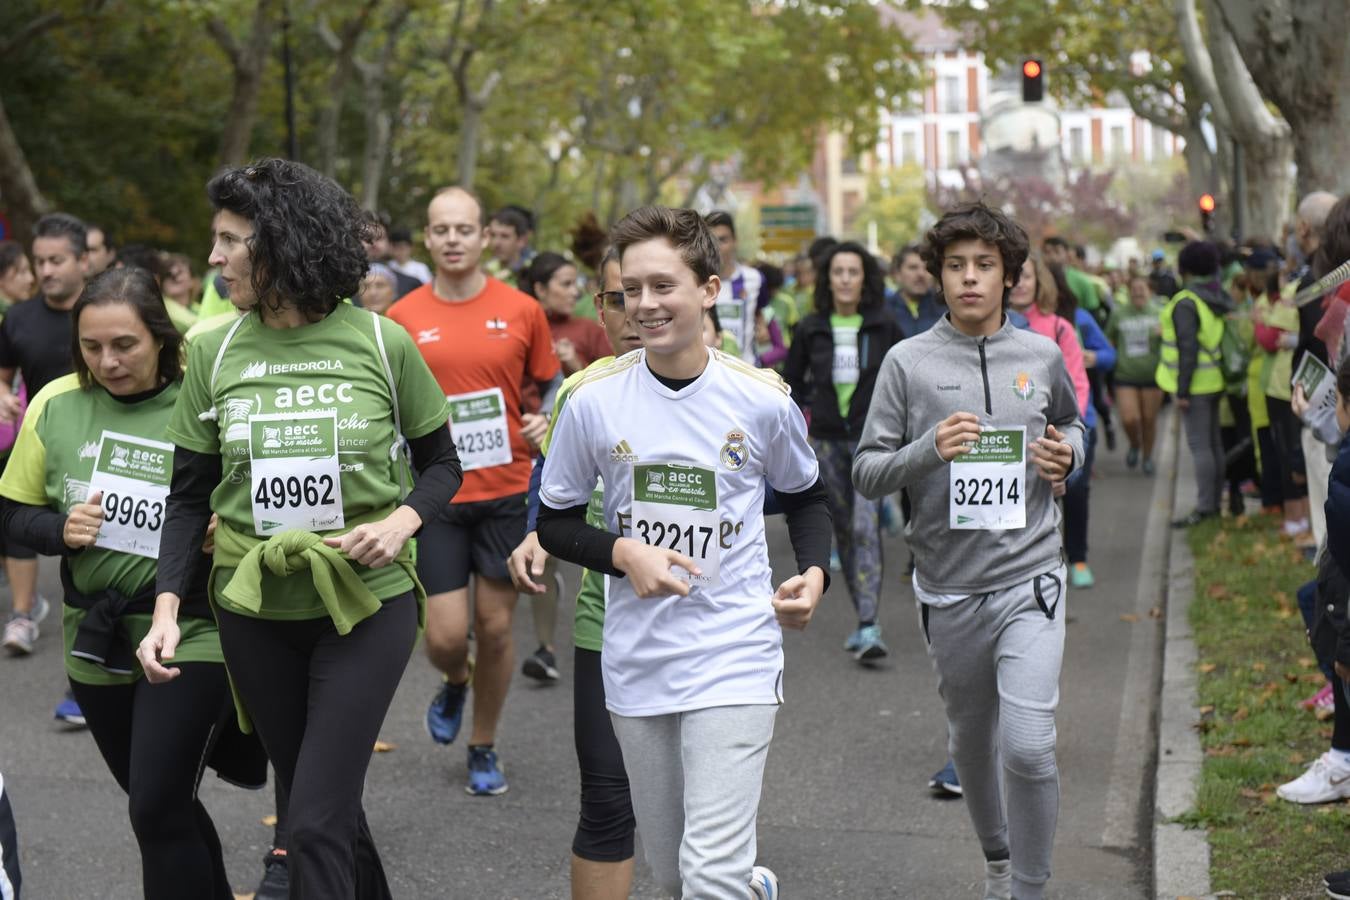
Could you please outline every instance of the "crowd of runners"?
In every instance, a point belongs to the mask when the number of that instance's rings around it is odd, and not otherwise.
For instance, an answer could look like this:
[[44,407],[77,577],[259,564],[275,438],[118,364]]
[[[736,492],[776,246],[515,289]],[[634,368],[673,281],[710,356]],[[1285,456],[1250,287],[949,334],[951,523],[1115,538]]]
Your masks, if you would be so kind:
[[[0,241],[0,553],[12,603],[2,646],[23,658],[59,617],[67,684],[51,684],[56,719],[87,728],[128,802],[147,898],[233,897],[211,815],[196,796],[204,762],[239,786],[274,785],[277,824],[256,897],[389,897],[389,887],[361,805],[364,780],[379,729],[418,642],[442,678],[426,692],[429,739],[465,747],[464,790],[490,798],[510,788],[496,734],[514,674],[558,682],[557,631],[570,626],[579,807],[570,868],[573,898],[627,898],[639,832],[653,880],[671,897],[777,899],[778,877],[756,859],[755,825],[764,768],[784,690],[783,629],[805,629],[832,580],[841,582],[857,618],[840,646],[869,668],[891,653],[882,633],[882,587],[907,582],[947,714],[950,757],[929,781],[935,792],[963,796],[985,861],[984,900],[1039,900],[1047,890],[1059,803],[1055,721],[1068,593],[1094,587],[1087,537],[1095,457],[1118,451],[1139,479],[1155,475],[1159,410],[1172,398],[1195,463],[1198,497],[1177,528],[1260,503],[1320,568],[1301,598],[1329,680],[1314,702],[1335,712],[1332,748],[1279,796],[1306,803],[1350,797],[1350,630],[1341,641],[1350,582],[1350,457],[1332,462],[1350,416],[1350,367],[1343,349],[1350,290],[1332,285],[1350,250],[1350,206],[1325,193],[1303,199],[1289,237],[1224,246],[1196,236],[1177,252],[1103,263],[1065,234],[1033,242],[1016,220],[977,203],[953,209],[887,260],[857,242],[821,237],[784,265],[742,263],[731,214],[645,206],[555,252],[535,250],[533,213],[513,205],[488,213],[472,190],[438,190],[418,228],[429,265],[414,258],[413,233],[362,210],[343,188],[298,163],[264,159],[210,180],[211,250],[200,279],[190,257],[113,243],[113,231],[60,212],[39,220],[29,246]],[[13,816],[0,791],[0,883],[19,895]],[[765,516],[784,515],[796,568],[776,575],[769,568]],[[529,597],[536,645],[518,660],[511,626],[520,594]],[[563,564],[583,567],[573,623],[557,623]],[[38,593],[38,555],[60,559],[61,598]],[[883,567],[883,537],[903,528],[909,565]],[[1350,896],[1350,873],[1327,876],[1331,897]]]

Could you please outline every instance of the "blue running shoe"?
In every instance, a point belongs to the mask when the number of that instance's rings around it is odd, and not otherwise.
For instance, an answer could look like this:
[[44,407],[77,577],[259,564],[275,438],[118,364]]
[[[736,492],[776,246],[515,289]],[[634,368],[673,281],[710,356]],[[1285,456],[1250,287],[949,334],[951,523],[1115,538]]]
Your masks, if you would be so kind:
[[881,628],[875,624],[858,629],[857,636],[857,648],[853,651],[855,660],[865,663],[875,661],[886,657],[889,653],[888,648],[881,638]]
[[72,693],[68,691],[63,699],[56,707],[54,713],[54,718],[78,728],[86,727],[86,720],[79,706]]
[[944,767],[929,780],[928,785],[938,796],[962,796],[963,792],[952,760],[948,759]]
[[427,710],[425,721],[427,732],[436,743],[444,745],[451,744],[456,738],[461,728],[468,683],[457,685],[444,681]]
[[468,779],[465,792],[477,796],[495,796],[505,793],[509,787],[498,763],[497,753],[488,747],[470,746],[468,750]]
[[753,900],[780,900],[778,880],[774,872],[765,866],[757,865],[752,868],[750,887]]
[[855,653],[862,647],[862,640],[863,628],[860,627],[849,634],[844,643],[844,651],[851,653]]

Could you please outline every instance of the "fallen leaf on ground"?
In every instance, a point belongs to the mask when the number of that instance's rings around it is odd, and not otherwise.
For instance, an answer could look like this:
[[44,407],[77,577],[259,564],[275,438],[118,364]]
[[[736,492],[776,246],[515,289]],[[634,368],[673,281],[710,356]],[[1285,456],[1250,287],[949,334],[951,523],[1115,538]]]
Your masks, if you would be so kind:
[[381,753],[392,751],[398,747],[395,743],[380,740],[376,740],[373,748],[374,752]]
[[1251,669],[1257,672],[1264,672],[1266,669],[1266,663],[1258,661],[1252,664]]
[[261,820],[261,824],[268,827],[274,827],[277,823],[277,816],[274,814],[265,815]]
[[1214,672],[1217,668],[1217,664],[1213,663],[1202,663],[1197,667],[1199,672],[1206,674]]
[[1139,616],[1132,613],[1120,614],[1120,620],[1129,623],[1134,623],[1139,621]]
[[1163,612],[1161,607],[1151,607],[1148,614],[1151,619],[1160,620],[1163,618]]

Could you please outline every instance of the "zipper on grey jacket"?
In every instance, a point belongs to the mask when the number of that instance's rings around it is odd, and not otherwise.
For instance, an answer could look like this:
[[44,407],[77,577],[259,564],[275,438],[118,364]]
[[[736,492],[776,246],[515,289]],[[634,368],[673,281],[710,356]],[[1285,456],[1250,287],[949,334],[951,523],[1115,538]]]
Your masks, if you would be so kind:
[[987,369],[987,362],[985,346],[987,342],[987,336],[979,341],[978,346],[981,363],[981,368],[983,383],[986,409],[986,413],[991,416],[993,415],[992,406],[992,398]]

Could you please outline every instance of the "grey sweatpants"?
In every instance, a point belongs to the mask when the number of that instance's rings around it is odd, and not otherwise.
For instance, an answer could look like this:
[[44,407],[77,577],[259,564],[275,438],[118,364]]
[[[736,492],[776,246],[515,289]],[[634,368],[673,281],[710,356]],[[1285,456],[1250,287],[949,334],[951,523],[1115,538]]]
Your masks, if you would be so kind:
[[611,716],[629,777],[633,809],[647,860],[658,886],[671,896],[688,900],[726,900],[750,897],[749,882],[756,855],[756,823],[763,773],[778,707],[772,704],[710,708],[674,714],[645,717]]
[[1196,511],[1208,514],[1218,514],[1225,480],[1225,457],[1222,445],[1220,419],[1220,406],[1225,394],[1191,395],[1188,407],[1182,414],[1187,443],[1193,457],[1197,494]]
[[1055,754],[1055,721],[1064,638],[1066,568],[1061,567],[995,593],[973,595],[950,607],[918,605],[930,657],[938,676],[949,725],[949,746],[972,822],[987,859],[1011,858],[1014,897],[1018,900],[1041,900],[1051,873],[1051,856],[1059,805],[1059,782]]

